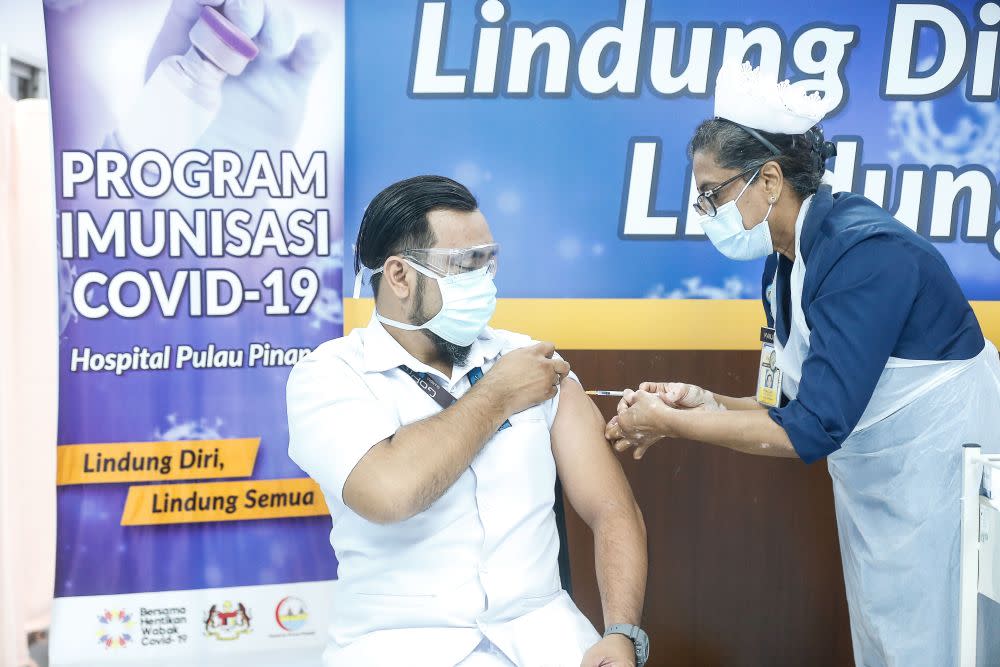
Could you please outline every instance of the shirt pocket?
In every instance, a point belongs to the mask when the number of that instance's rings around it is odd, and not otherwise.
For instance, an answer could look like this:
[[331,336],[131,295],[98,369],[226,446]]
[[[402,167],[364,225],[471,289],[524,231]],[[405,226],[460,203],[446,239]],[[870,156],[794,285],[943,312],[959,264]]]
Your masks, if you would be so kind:
[[535,406],[509,417],[511,426],[498,431],[484,449],[480,459],[483,465],[475,466],[477,476],[482,481],[489,480],[506,488],[517,487],[521,493],[530,495],[542,488],[550,493],[555,481],[555,467],[551,447],[550,429],[544,406]]
[[547,422],[547,406],[548,402],[544,402],[517,413],[510,416],[509,420],[512,426],[516,426],[519,424],[530,424],[540,422]]

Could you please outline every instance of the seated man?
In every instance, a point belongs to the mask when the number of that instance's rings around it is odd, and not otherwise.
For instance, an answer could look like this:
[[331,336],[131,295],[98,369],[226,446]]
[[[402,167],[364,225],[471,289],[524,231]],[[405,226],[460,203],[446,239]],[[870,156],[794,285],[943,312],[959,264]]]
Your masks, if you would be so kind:
[[[293,368],[287,387],[291,458],[322,487],[334,521],[330,539],[339,562],[325,665],[356,667],[442,667],[484,665],[534,667],[623,666],[637,664],[636,647],[628,634],[637,635],[647,570],[644,524],[625,477],[604,436],[604,419],[550,345],[485,327],[495,308],[496,245],[474,197],[464,186],[443,177],[423,176],[396,183],[377,195],[364,214],[356,245],[355,270],[371,269],[377,311],[367,327],[321,345]],[[561,588],[557,558],[559,542],[553,508],[557,473],[573,507],[593,531],[604,624],[615,630],[602,639]]]

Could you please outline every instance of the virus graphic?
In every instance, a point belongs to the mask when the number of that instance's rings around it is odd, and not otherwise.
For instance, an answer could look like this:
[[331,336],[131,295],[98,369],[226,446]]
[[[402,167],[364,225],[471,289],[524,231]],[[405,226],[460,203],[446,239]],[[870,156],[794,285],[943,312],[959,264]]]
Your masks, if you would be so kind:
[[[995,174],[1000,174],[1000,107],[994,102],[975,102],[967,100],[962,92],[957,92],[941,98],[917,102],[904,101],[894,104],[888,135],[898,143],[898,147],[889,157],[898,163],[905,155],[919,163],[952,165],[981,164]],[[934,66],[934,58],[922,58],[918,66],[918,71],[927,71]],[[950,131],[942,126],[941,119],[951,115],[953,126]],[[956,91],[964,91],[965,83],[956,87]],[[955,98],[962,104],[954,103]]]
[[920,163],[954,165],[981,164],[994,173],[1000,175],[1000,107],[995,103],[978,103],[963,99],[964,111],[955,121],[951,132],[942,128],[935,113],[935,100],[917,102],[905,101],[894,104],[889,134],[900,146],[890,157],[898,161],[905,155]]
[[70,322],[77,323],[79,316],[73,302],[73,286],[78,275],[77,268],[66,260],[60,260],[58,281],[59,287],[59,318],[60,334],[64,333]]
[[222,438],[220,429],[223,424],[222,419],[216,418],[213,422],[206,418],[195,420],[179,421],[175,414],[166,415],[165,421],[170,425],[162,431],[158,428],[153,435],[156,440],[163,441],[194,440],[213,440]]
[[755,296],[753,288],[737,277],[729,277],[721,287],[703,284],[700,277],[694,276],[681,281],[682,287],[668,291],[663,284],[657,284],[647,293],[646,298],[657,299],[734,299],[749,298]]
[[343,324],[343,305],[340,287],[342,282],[343,264],[342,248],[338,248],[330,257],[314,258],[306,266],[313,270],[320,280],[320,287],[319,292],[309,311],[310,326],[316,330]]

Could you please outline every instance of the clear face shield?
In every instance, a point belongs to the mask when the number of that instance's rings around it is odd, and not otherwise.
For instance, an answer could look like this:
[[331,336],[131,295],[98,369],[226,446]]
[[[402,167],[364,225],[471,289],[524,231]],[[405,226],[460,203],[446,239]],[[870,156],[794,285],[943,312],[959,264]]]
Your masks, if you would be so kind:
[[[431,274],[444,278],[486,269],[486,273],[491,279],[497,272],[499,245],[494,243],[462,248],[440,248],[410,249],[400,252],[399,256],[424,269]],[[364,267],[355,279],[354,298],[359,298],[363,279]],[[382,271],[382,266],[370,273],[374,276]]]

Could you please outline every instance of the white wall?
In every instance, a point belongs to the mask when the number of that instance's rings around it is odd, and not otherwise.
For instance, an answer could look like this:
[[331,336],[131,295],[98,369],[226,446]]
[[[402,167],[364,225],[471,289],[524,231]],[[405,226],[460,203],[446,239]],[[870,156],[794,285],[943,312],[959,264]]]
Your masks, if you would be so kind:
[[29,64],[46,66],[46,55],[42,9],[42,0],[0,0],[0,45],[5,45],[8,49],[11,57],[27,61]]

